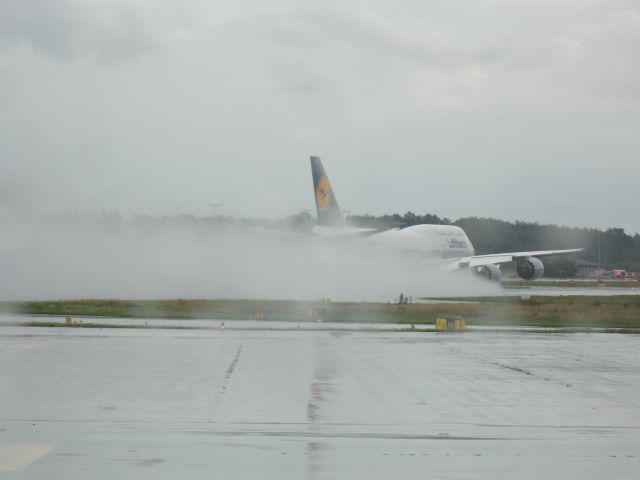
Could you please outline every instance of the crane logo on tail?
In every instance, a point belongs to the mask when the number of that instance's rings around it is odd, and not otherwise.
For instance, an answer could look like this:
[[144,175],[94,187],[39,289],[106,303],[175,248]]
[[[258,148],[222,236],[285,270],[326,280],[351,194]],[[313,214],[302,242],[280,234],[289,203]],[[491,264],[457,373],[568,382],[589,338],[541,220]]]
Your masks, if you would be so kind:
[[331,189],[328,180],[326,176],[322,176],[317,183],[316,190],[316,200],[318,208],[323,209],[327,209],[331,202]]

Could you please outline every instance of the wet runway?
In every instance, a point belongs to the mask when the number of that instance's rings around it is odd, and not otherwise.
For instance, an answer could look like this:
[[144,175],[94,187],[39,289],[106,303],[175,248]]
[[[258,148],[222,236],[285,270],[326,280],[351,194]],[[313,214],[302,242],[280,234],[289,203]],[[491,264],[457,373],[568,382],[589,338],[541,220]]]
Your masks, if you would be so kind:
[[570,479],[634,478],[640,470],[640,339],[637,335],[591,334],[473,333],[245,330],[97,329],[35,328],[2,325],[0,335],[0,479],[172,478],[276,479],[287,478],[338,479],[441,478]]
[[504,295],[511,296],[527,295],[532,296],[603,296],[634,295],[640,295],[640,288],[630,287],[632,288],[616,287],[541,287],[534,284],[530,286],[518,287],[510,287],[502,289]]

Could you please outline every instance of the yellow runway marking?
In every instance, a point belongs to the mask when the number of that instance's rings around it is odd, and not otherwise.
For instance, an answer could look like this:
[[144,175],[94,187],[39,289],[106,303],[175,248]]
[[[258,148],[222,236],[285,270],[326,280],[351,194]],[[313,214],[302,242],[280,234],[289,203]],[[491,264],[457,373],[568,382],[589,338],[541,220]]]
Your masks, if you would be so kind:
[[24,443],[0,443],[0,471],[20,471],[41,457],[45,455],[51,450],[54,444]]

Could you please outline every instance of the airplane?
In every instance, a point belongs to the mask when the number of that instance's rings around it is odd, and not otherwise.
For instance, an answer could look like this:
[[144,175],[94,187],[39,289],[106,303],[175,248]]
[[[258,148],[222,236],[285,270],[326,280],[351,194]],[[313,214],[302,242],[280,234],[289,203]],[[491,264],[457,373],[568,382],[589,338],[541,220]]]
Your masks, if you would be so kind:
[[516,271],[519,277],[525,280],[535,280],[541,278],[544,272],[544,264],[538,257],[565,255],[580,252],[582,248],[559,250],[550,250],[476,255],[471,242],[462,228],[451,225],[420,224],[403,228],[379,229],[356,228],[347,225],[341,211],[320,158],[316,156],[310,156],[318,224],[312,228],[312,234],[318,237],[358,241],[375,248],[415,255],[421,258],[442,263],[445,269],[452,271],[464,269],[471,270],[494,281],[500,281],[500,265],[509,262],[516,262]]

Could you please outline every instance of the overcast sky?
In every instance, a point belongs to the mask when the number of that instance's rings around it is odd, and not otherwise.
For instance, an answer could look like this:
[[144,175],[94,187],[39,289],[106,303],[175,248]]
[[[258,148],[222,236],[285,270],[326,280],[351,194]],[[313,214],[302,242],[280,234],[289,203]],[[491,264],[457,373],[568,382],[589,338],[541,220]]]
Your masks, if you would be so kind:
[[620,227],[640,232],[640,7],[637,0],[345,1],[241,0],[229,1],[83,0],[0,1],[0,213],[119,210],[124,214],[210,214],[209,202],[222,203],[221,213],[252,217],[276,217],[314,208],[308,155],[321,155],[342,209],[355,213],[428,212],[451,218],[474,215],[581,226]]

